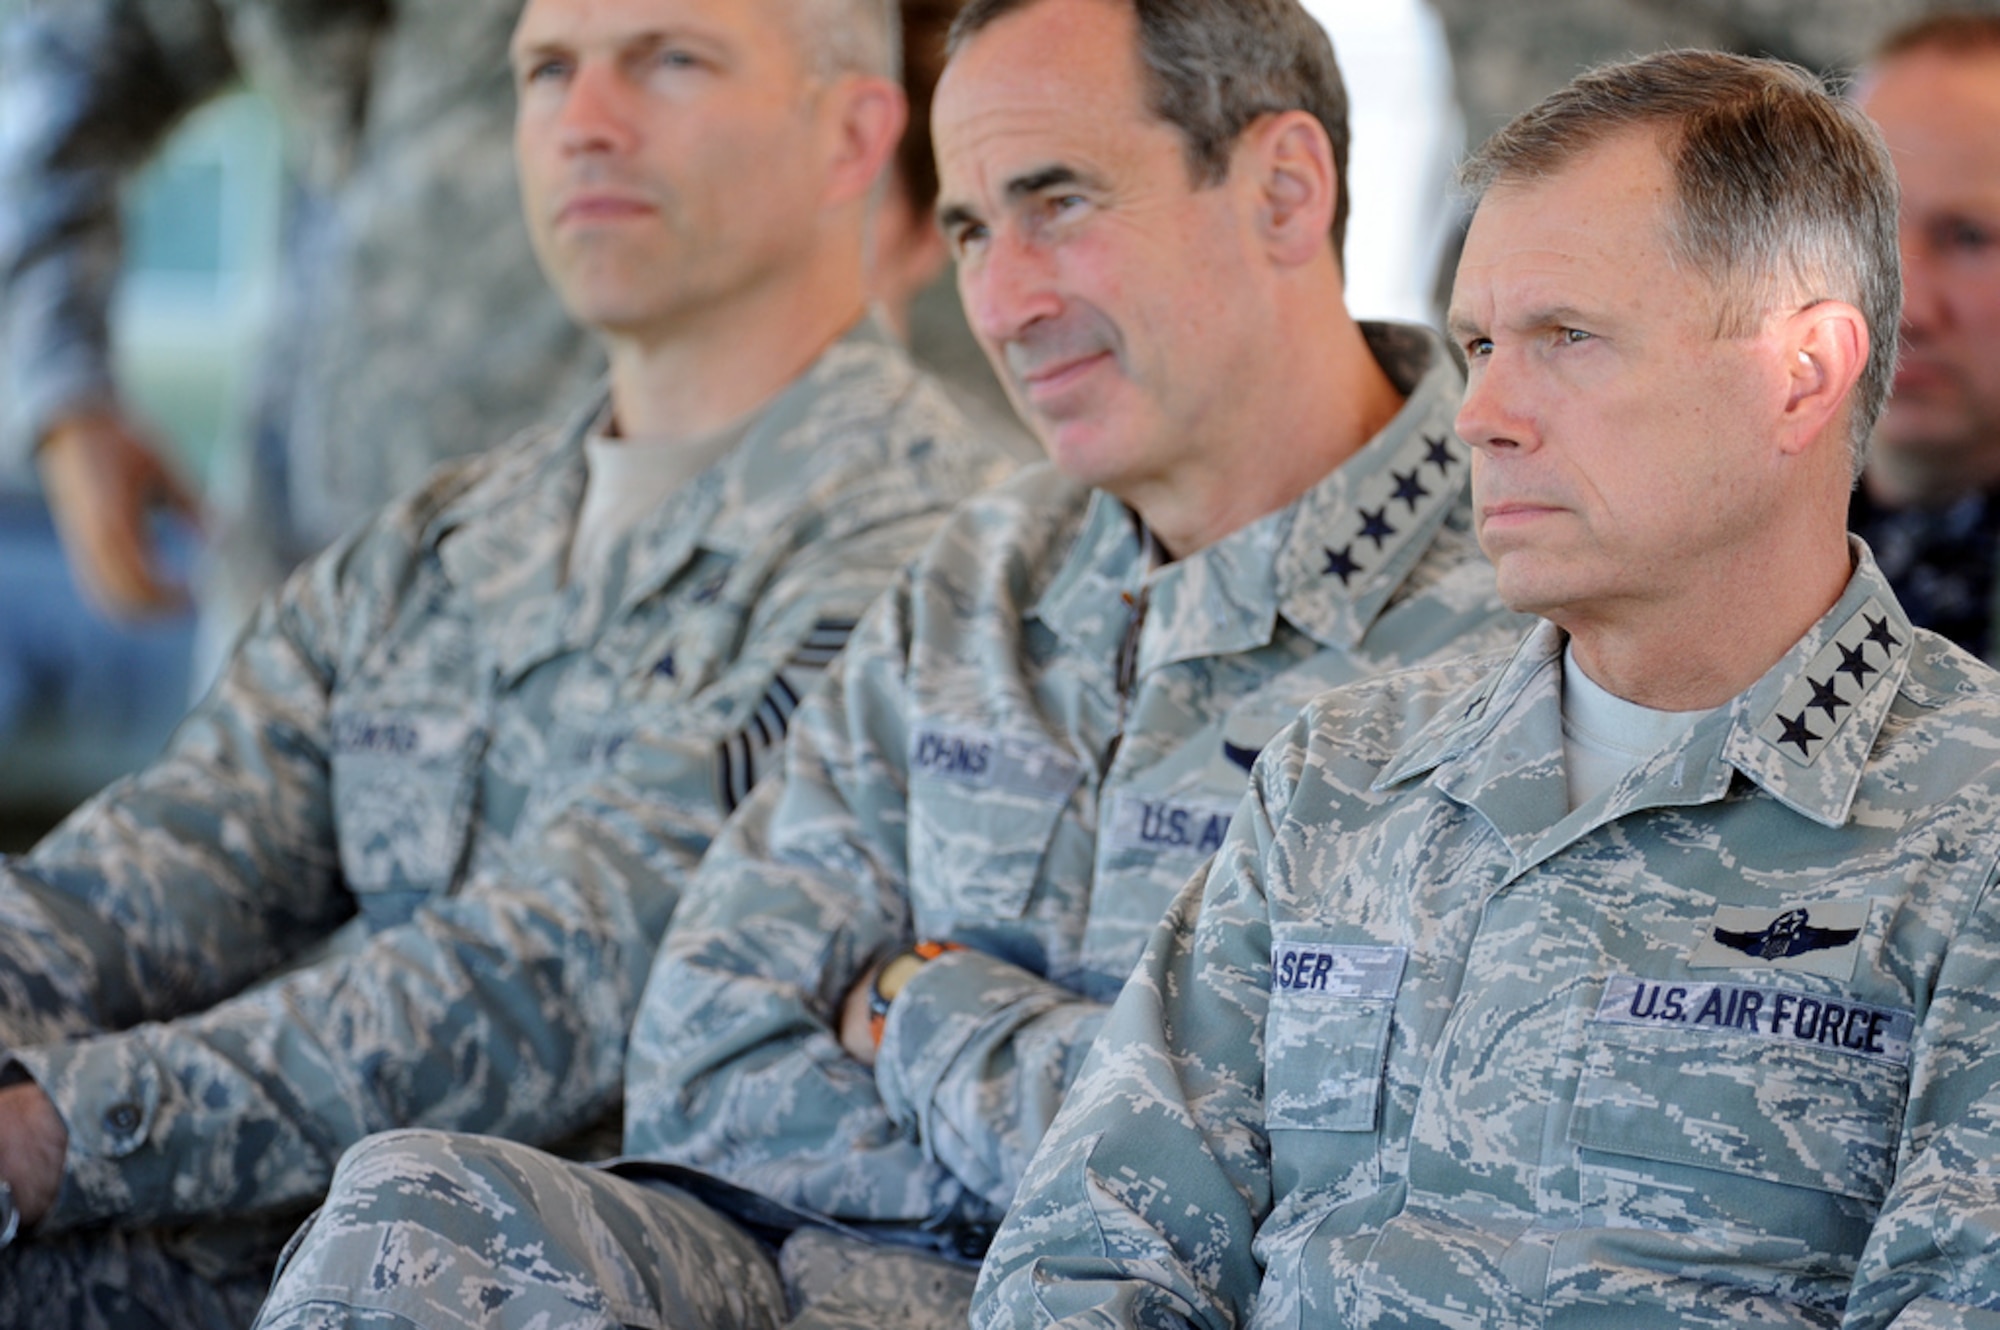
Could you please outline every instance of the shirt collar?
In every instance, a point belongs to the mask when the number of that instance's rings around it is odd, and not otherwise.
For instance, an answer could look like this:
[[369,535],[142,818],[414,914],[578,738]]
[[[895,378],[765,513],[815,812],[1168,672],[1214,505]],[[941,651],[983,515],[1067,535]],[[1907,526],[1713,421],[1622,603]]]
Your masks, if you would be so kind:
[[[915,371],[874,319],[857,324],[766,405],[738,444],[634,526],[629,540],[627,597],[647,594],[682,566],[697,546],[739,557],[767,538],[773,506],[789,513],[821,473],[852,463],[843,450],[824,446],[826,435],[840,433],[848,417],[879,413],[883,397],[905,394],[914,386]],[[484,597],[556,590],[585,485],[584,437],[606,417],[609,390],[601,390],[543,446],[506,459],[449,505],[427,528],[425,542],[436,550],[448,578]]]
[[1149,581],[1142,523],[1127,506],[1101,490],[1093,495],[1079,536],[1056,576],[1029,612],[1070,641],[1093,641],[1124,625],[1107,607],[1147,587],[1147,624],[1139,666],[1142,673],[1177,661],[1250,649],[1271,641],[1279,615],[1325,646],[1349,649],[1361,640],[1423,556],[1467,486],[1467,451],[1450,428],[1463,382],[1438,336],[1413,325],[1363,324],[1371,352],[1407,400],[1395,417],[1357,452],[1296,501],[1153,573]]
[[1523,865],[1544,857],[1583,831],[1638,808],[1694,804],[1721,799],[1738,772],[1782,804],[1824,826],[1839,827],[1850,814],[1868,759],[1909,668],[1915,631],[1862,542],[1849,540],[1855,567],[1840,599],[1754,684],[1697,723],[1678,745],[1637,765],[1611,792],[1568,817],[1561,762],[1559,666],[1566,635],[1549,623],[1538,624],[1509,659],[1448,705],[1399,750],[1374,783],[1380,789],[1429,773],[1441,790],[1480,809],[1513,846]]

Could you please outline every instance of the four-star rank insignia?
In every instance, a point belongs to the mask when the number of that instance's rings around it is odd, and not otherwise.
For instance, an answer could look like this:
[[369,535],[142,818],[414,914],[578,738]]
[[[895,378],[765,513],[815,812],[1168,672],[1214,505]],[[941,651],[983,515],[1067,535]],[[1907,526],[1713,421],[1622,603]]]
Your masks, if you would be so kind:
[[1465,465],[1465,446],[1448,431],[1414,432],[1382,471],[1359,482],[1347,509],[1330,530],[1330,539],[1323,544],[1322,577],[1336,578],[1343,589],[1359,592],[1378,570],[1391,563],[1439,506],[1456,499]]
[[1898,627],[1879,600],[1872,598],[1833,635],[1786,690],[1774,711],[1764,720],[1757,733],[1795,764],[1809,766],[1815,761],[1868,695],[1894,674],[1890,666],[1909,650],[1909,629]]

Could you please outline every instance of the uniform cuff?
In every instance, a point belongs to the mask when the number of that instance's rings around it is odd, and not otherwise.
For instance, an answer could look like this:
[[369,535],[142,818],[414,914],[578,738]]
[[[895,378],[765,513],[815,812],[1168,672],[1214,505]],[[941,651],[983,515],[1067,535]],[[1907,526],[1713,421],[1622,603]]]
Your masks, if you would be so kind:
[[162,1118],[163,1071],[138,1034],[126,1033],[15,1051],[13,1057],[51,1099],[69,1134],[64,1180],[56,1200],[36,1230],[40,1234],[108,1218],[155,1211],[171,1185],[173,1168],[157,1149],[147,1149]]
[[1050,1008],[1073,996],[1064,989],[1016,965],[975,950],[947,952],[918,969],[890,1007],[876,1064],[877,1087],[886,1108],[900,1127],[920,1141],[934,1136],[928,1129],[935,1092],[960,1054],[995,1020],[1014,1021],[1014,1009],[1024,1004]]

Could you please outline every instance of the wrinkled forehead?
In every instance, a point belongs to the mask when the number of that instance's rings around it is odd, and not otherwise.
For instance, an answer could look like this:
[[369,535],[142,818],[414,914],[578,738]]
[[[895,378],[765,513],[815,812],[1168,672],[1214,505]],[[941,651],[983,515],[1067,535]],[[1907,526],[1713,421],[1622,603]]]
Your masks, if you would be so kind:
[[944,191],[997,203],[1013,181],[1059,169],[1103,175],[1120,156],[1143,150],[1148,135],[1163,135],[1178,146],[1178,132],[1154,116],[1144,96],[1136,23],[1128,8],[1098,0],[1041,0],[978,31],[954,54],[938,84],[933,105],[933,134]]
[[517,60],[523,52],[544,48],[577,49],[588,47],[616,48],[669,36],[745,45],[778,42],[796,46],[795,12],[805,0],[527,0],[515,29],[512,50]]

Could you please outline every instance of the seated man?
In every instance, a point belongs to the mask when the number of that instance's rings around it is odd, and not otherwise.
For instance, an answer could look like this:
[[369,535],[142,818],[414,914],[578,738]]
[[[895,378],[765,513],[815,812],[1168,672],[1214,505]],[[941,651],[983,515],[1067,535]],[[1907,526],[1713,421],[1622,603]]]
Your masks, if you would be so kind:
[[995,476],[938,390],[864,321],[863,238],[870,197],[902,124],[891,17],[880,0],[768,0],[723,6],[686,0],[534,0],[517,39],[522,196],[541,259],[571,309],[602,336],[611,360],[609,398],[566,426],[447,470],[301,571],[262,612],[218,684],[151,768],[103,793],[23,859],[0,862],[0,1066],[0,1175],[19,1210],[23,1239],[0,1255],[0,1324],[230,1325],[254,1312],[281,1238],[319,1195],[342,1148],[375,1129],[425,1123],[549,1142],[598,1120],[619,1099],[625,1038],[656,942],[692,865],[766,763],[800,696],[949,505]]
[[1901,193],[1903,283],[1902,350],[1893,392],[1875,432],[1867,469],[1853,499],[1849,525],[1868,542],[1911,618],[1992,662],[2000,657],[1994,630],[2000,595],[2000,357],[1994,348],[2000,331],[2000,140],[1992,130],[2000,111],[2000,14],[1958,14],[1929,18],[1889,38],[1857,81],[1855,98],[1881,130],[1895,162]]
[[1931,1326],[1989,1324],[2000,1297],[1992,1221],[2000,1161],[2000,909],[2000,675],[1907,619],[1865,547],[1843,535],[1846,492],[1892,376],[1897,322],[1896,191],[1887,152],[1865,118],[1790,65],[1688,51],[1592,71],[1511,124],[1466,169],[1477,204],[1452,300],[1451,325],[1472,366],[1458,428],[1474,449],[1473,503],[1503,598],[1546,619],[1510,657],[1416,671],[1331,692],[1264,754],[1218,859],[1176,902],[1109,1018],[982,1271],[977,1325]]
[[629,1057],[627,1151],[658,1163],[591,1172],[500,1142],[401,1132],[349,1152],[336,1189],[274,1289],[267,1325],[449,1324],[475,1304],[488,1324],[731,1324],[803,1315],[811,1324],[963,1324],[972,1272],[912,1249],[977,1253],[1003,1212],[1094,1031],[1174,890],[1218,844],[1257,750],[1310,695],[1330,684],[1516,637],[1524,621],[1501,612],[1462,505],[1467,455],[1448,427],[1461,379],[1438,339],[1416,328],[1356,325],[1342,304],[1344,97],[1328,39],[1293,0],[974,0],[961,15],[935,107],[943,219],[971,323],[1055,462],[965,506],[857,632],[837,676],[796,715],[782,763],[705,859],[649,985]]

